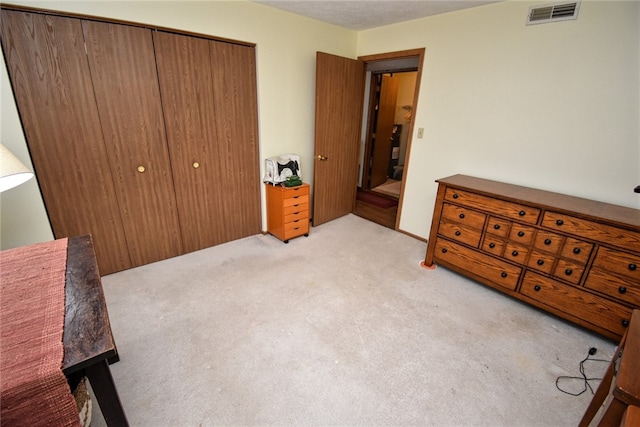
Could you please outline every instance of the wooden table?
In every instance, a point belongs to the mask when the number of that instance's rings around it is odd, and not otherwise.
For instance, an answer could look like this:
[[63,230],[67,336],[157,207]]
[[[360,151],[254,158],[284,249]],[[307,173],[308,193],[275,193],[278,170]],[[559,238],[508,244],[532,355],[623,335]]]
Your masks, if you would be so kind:
[[68,239],[65,297],[65,320],[63,336],[64,356],[62,367],[63,373],[70,379],[86,375],[108,426],[129,426],[108,365],[119,360],[115,343],[111,331],[107,308],[92,242],[91,236],[73,237]]

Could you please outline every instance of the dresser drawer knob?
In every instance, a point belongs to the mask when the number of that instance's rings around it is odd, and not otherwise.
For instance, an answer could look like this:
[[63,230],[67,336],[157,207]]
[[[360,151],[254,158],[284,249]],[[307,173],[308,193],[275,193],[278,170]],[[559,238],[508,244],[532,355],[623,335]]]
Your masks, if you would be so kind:
[[457,236],[460,236],[461,234],[461,233],[459,230],[455,232],[456,237]]
[[556,221],[556,225],[561,226],[564,224],[563,220],[559,219],[557,220]]
[[628,267],[630,271],[635,271],[637,269],[637,265],[633,263],[630,263]]
[[568,276],[572,275],[573,272],[572,269],[566,269],[565,272],[566,275]]
[[539,285],[535,285],[534,288],[534,289],[536,292],[541,290],[541,287]]
[[544,240],[544,244],[546,245],[550,245],[552,243],[551,239],[548,239],[548,238]]
[[458,199],[459,197],[460,196],[456,193],[454,193],[453,196],[454,199]]
[[508,274],[506,272],[502,272],[501,275],[502,278],[506,278]]
[[495,224],[494,227],[494,229],[498,230],[502,227],[498,224]]
[[623,286],[620,286],[618,290],[620,294],[625,294],[627,292],[627,288]]
[[580,254],[581,250],[581,249],[577,247],[573,249],[573,253],[576,254]]
[[519,255],[518,251],[514,250],[513,252],[512,250],[512,255],[513,257],[517,257]]
[[624,327],[628,327],[629,325],[629,320],[625,319],[621,321],[622,326]]
[[460,219],[464,219],[465,218],[465,214],[461,213],[459,216]]
[[525,216],[526,214],[527,213],[523,210],[522,210],[520,211],[519,212],[519,216]]
[[495,248],[496,244],[492,242],[489,244],[489,246],[492,250],[493,249]]
[[541,266],[544,264],[544,260],[540,259],[537,261],[537,263],[540,267]]
[[525,232],[521,231],[519,231],[518,234],[519,237],[523,237],[525,234]]
[[441,251],[443,254],[447,253],[448,250],[446,248],[442,248]]

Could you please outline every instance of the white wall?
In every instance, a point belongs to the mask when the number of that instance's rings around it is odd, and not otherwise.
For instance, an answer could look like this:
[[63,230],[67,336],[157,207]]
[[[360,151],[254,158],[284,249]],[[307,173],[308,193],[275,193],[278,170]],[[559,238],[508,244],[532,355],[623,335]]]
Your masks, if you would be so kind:
[[[44,1],[18,1],[9,3],[21,5],[105,17],[149,24],[255,43],[257,55],[260,148],[261,159],[285,153],[295,153],[301,155],[303,178],[309,182],[313,176],[313,157],[315,86],[315,54],[319,51],[355,58],[357,36],[356,32],[295,15],[248,1],[156,1],[122,2],[97,1],[79,2]],[[35,181],[29,184],[11,190],[11,201],[3,194],[1,248],[8,248],[53,239]],[[8,147],[14,146],[25,158],[27,151],[5,69],[2,75],[2,137]],[[6,210],[5,206],[13,204],[18,197],[21,210]],[[23,211],[34,212],[28,219],[34,226],[26,226]],[[266,229],[266,209],[263,201],[263,229]],[[10,134],[4,129],[13,129]]]
[[[425,47],[426,51],[400,226],[402,230],[423,237],[428,237],[438,178],[460,173],[539,188],[636,208],[640,208],[640,195],[633,193],[633,188],[640,183],[639,88],[640,2],[582,0],[578,20],[525,27],[528,8],[540,2],[510,1],[358,32],[358,55]],[[425,128],[424,139],[415,139],[419,127]]]

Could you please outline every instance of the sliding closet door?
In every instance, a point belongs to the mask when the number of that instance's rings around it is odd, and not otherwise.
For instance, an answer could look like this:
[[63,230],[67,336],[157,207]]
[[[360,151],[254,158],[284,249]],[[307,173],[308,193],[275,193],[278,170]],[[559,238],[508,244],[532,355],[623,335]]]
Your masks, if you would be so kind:
[[82,22],[102,130],[107,148],[107,156],[113,175],[132,263],[137,266],[172,257],[183,253],[170,163],[166,139],[151,30],[138,27],[89,21]]
[[[255,62],[246,61],[246,54],[236,59],[227,58],[228,52],[219,53],[218,45],[235,45],[194,37],[155,31],[154,38],[168,142],[171,158],[185,251],[193,251],[259,233],[261,225],[260,220],[259,163],[257,151],[257,131],[255,81]],[[234,56],[236,51],[227,51]]]
[[226,219],[225,236],[228,241],[259,233],[261,229],[261,215],[260,192],[261,180],[258,141],[257,91],[256,80],[256,61],[255,48],[229,43],[211,42],[211,64],[214,80],[214,100],[218,138],[218,148],[222,172],[221,185],[225,188],[226,196],[222,201],[224,215]]
[[107,159],[107,151],[103,138],[84,45],[80,20],[39,14],[2,10],[2,44],[18,108],[39,184],[54,233],[56,238],[92,234],[101,275],[131,267],[121,218],[116,199],[116,191]]

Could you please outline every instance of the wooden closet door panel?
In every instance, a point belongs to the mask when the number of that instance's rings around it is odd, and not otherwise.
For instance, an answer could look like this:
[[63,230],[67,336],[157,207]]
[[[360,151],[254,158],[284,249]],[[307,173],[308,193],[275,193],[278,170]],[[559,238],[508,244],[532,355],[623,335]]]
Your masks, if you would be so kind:
[[113,175],[132,262],[136,266],[172,257],[183,253],[173,182],[166,139],[151,30],[138,27],[89,21],[82,22],[96,98],[110,165]]
[[163,107],[179,212],[182,228],[185,251],[193,251],[219,244],[226,241],[224,234],[226,223],[221,202],[228,195],[228,190],[222,187],[215,125],[214,96],[209,58],[210,40],[161,32],[154,32],[154,38],[159,79],[163,101]]
[[101,275],[125,269],[131,266],[119,210],[115,198],[115,192],[99,121],[90,74],[85,53],[80,20],[30,13],[2,10],[2,43],[23,127],[50,221],[56,238],[92,234]]
[[220,42],[211,42],[211,67],[213,71],[214,99],[219,158],[221,173],[220,185],[225,189],[226,196],[221,200],[225,222],[225,240],[232,240],[259,233],[261,229],[261,215],[260,188],[261,184],[258,139],[258,126],[255,48]]

